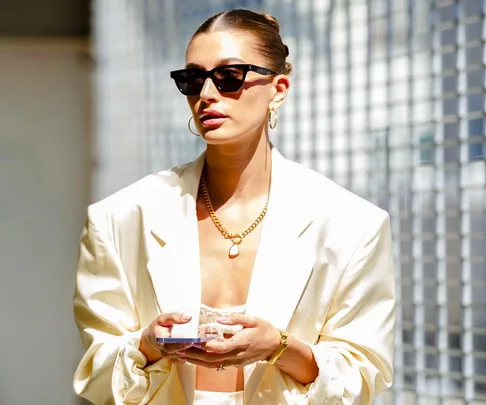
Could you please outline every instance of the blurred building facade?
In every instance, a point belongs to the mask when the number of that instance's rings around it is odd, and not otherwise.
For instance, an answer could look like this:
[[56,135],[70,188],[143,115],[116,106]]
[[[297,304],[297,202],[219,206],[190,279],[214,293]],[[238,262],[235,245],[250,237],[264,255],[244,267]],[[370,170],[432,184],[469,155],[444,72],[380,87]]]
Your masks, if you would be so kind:
[[86,404],[73,393],[72,382],[73,373],[82,354],[82,345],[73,317],[72,305],[76,260],[80,234],[84,224],[90,189],[90,72],[88,39],[89,33],[89,5],[84,0],[1,1],[0,10],[0,307],[0,405],[7,405],[77,405]]
[[93,2],[96,120],[96,164],[93,199],[99,199],[149,173],[194,159],[203,148],[202,142],[187,131],[190,110],[167,73],[183,66],[186,43],[199,24],[209,16],[228,8],[247,8],[268,12],[280,19],[284,42],[289,46],[294,72],[289,98],[281,112],[277,129],[272,134],[272,140],[284,155],[318,171],[391,212],[394,239],[399,302],[396,342],[396,381],[393,388],[376,402],[383,404],[486,404],[486,116],[485,111],[486,55],[486,7],[483,0],[444,1],[440,0],[210,0],[195,2],[187,0],[142,1],[100,0]]

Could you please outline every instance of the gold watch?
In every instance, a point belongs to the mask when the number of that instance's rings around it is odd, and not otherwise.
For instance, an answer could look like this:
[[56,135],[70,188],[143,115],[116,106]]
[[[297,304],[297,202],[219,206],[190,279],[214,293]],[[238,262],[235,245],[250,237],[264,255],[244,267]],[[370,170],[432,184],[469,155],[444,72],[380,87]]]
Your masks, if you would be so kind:
[[284,330],[278,329],[278,330],[280,334],[280,345],[275,352],[267,361],[268,364],[272,364],[273,365],[279,358],[285,350],[287,348],[288,344],[287,339],[288,341],[288,336]]

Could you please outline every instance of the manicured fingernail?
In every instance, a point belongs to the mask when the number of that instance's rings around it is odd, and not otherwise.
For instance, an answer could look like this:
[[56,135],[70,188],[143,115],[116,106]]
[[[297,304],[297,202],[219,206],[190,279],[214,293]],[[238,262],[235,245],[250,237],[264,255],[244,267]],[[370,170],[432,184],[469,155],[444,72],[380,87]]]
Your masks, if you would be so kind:
[[178,356],[179,355],[183,355],[186,354],[186,351],[182,350],[183,351],[177,351]]
[[219,322],[226,322],[228,319],[225,317],[220,317],[216,320]]
[[187,358],[181,357],[178,359],[179,361],[185,363],[187,360]]
[[183,315],[182,315],[181,319],[184,321],[188,321],[193,317],[190,315],[185,314]]

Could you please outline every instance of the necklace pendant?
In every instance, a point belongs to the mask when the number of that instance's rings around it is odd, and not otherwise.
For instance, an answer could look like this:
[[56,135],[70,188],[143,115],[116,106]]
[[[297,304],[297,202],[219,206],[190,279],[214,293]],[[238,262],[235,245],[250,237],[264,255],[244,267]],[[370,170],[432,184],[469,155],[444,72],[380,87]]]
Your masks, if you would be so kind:
[[232,258],[236,258],[239,254],[239,248],[237,244],[233,244],[229,250],[229,258],[234,259]]

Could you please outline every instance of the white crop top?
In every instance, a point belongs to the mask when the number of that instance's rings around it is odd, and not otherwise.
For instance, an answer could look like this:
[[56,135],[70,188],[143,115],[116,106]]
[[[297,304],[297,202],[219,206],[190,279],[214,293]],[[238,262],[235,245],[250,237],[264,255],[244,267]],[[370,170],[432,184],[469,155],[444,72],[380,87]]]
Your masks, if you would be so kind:
[[225,334],[235,334],[243,329],[243,325],[223,325],[217,322],[217,318],[234,314],[244,314],[247,306],[243,305],[224,309],[210,307],[201,303],[199,321],[199,333],[202,333],[203,329],[207,328],[206,334],[216,334],[222,337]]

